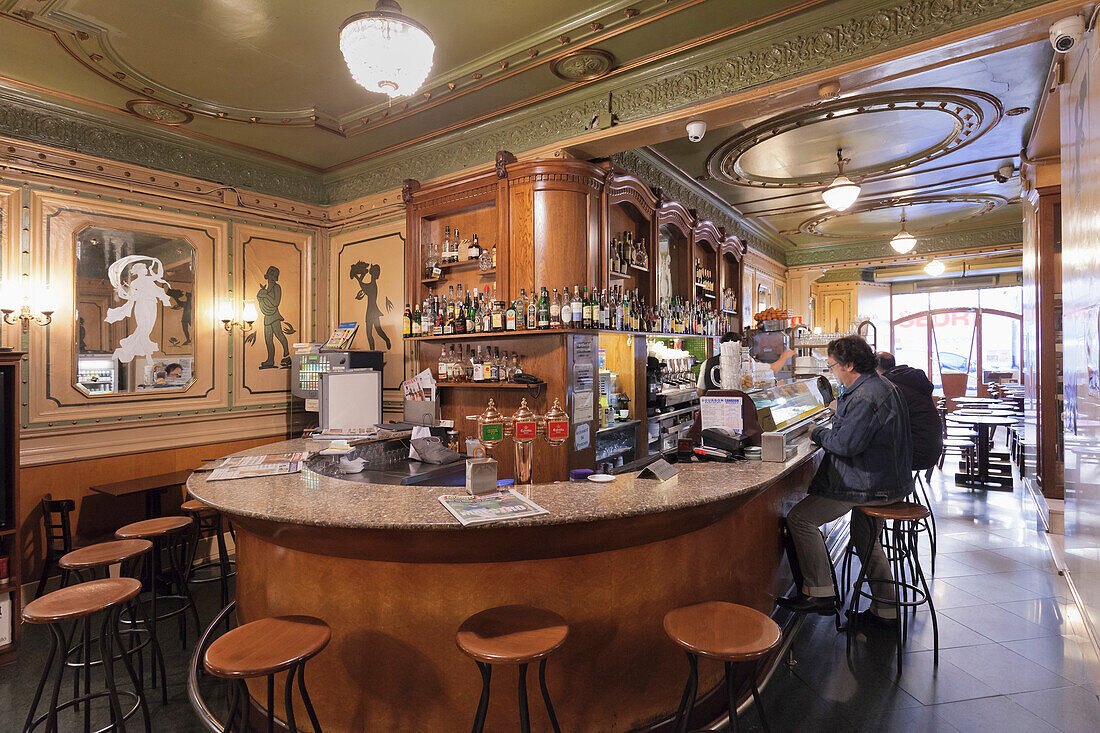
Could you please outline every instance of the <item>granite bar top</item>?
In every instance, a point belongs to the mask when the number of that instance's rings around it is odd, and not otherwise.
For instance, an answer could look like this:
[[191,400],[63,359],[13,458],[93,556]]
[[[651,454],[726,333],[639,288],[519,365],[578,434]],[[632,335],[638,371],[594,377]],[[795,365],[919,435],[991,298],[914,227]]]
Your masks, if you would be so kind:
[[[440,495],[465,492],[461,487],[377,484],[325,476],[305,468],[299,474],[208,482],[209,473],[194,473],[186,482],[190,495],[226,514],[263,520],[309,526],[374,529],[477,531],[486,527],[576,524],[674,511],[726,500],[758,490],[789,473],[821,449],[804,440],[795,456],[785,463],[742,461],[731,463],[680,463],[678,476],[668,482],[638,479],[636,473],[618,475],[613,483],[565,482],[531,485],[520,490],[550,514],[500,523],[464,527],[437,501]],[[232,455],[251,455],[324,449],[328,442],[300,439],[256,447]]]

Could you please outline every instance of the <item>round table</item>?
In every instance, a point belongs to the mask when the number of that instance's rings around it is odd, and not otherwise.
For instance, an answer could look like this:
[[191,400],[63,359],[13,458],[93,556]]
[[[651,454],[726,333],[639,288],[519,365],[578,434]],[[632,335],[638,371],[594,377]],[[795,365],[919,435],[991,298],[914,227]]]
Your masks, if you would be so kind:
[[1012,491],[1012,476],[989,476],[989,456],[990,429],[999,426],[1014,425],[1019,421],[1013,417],[994,415],[977,415],[952,413],[947,419],[953,422],[976,426],[978,433],[978,443],[977,447],[978,469],[977,476],[966,473],[956,473],[956,485],[987,490]]

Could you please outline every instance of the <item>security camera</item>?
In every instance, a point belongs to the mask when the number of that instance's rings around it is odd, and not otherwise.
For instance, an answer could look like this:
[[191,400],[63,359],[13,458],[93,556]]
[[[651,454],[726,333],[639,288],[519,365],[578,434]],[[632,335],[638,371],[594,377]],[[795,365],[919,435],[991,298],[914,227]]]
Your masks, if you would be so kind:
[[1014,167],[1010,164],[1001,165],[994,174],[994,179],[999,183],[1005,183],[1012,178],[1015,172]]
[[1052,24],[1049,31],[1049,40],[1055,51],[1062,53],[1068,52],[1080,41],[1086,30],[1084,16],[1076,15],[1056,21]]
[[688,122],[686,127],[688,139],[692,142],[696,143],[702,140],[706,131],[706,122],[702,120],[695,120]]

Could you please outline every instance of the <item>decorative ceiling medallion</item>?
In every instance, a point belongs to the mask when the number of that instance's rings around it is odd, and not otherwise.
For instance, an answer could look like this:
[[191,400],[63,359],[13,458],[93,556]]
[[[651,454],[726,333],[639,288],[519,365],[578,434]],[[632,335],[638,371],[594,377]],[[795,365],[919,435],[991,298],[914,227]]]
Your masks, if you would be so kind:
[[614,67],[614,57],[609,52],[595,48],[583,48],[574,51],[562,57],[551,64],[551,71],[557,77],[567,81],[590,81],[606,76]]
[[147,120],[163,125],[176,126],[189,123],[194,117],[191,113],[170,106],[154,100],[142,99],[134,99],[127,102],[125,106],[132,113]]
[[833,154],[838,147],[854,147],[858,152],[844,173],[857,182],[911,168],[940,157],[975,140],[998,123],[1003,115],[1003,106],[994,96],[977,90],[925,88],[855,96],[821,103],[796,113],[777,116],[739,132],[714,149],[705,163],[711,177],[733,185],[764,188],[812,188],[826,185],[836,176]]
[[[871,212],[903,208],[909,210],[908,228],[912,234],[937,230],[982,216],[1007,204],[1009,199],[1001,196],[986,194],[945,194],[907,197],[895,197],[862,201],[843,212],[828,211],[801,223],[796,232],[781,232],[786,235],[796,233],[818,237],[836,239],[890,237],[898,231],[898,217],[885,217],[880,227],[874,222],[864,226],[873,227],[875,231],[854,232],[850,235],[826,231],[821,227],[830,222]],[[913,210],[933,206],[941,210],[945,208],[960,208],[963,212],[956,216],[950,215],[936,217],[941,221],[933,226],[914,226],[914,219],[925,218],[912,216]]]

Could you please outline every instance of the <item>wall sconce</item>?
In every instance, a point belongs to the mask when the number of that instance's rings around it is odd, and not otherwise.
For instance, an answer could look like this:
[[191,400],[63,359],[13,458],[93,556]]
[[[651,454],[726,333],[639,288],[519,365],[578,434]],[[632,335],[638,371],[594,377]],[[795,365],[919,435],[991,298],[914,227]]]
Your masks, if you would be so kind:
[[27,276],[20,280],[6,280],[0,288],[0,310],[3,314],[3,321],[10,325],[22,324],[22,332],[27,334],[31,321],[43,327],[51,323],[53,314],[56,310],[56,301],[49,285],[44,284],[37,288],[32,287]]
[[243,333],[248,333],[254,329],[254,323],[258,317],[255,304],[251,302],[245,302],[241,310],[241,317],[238,319],[234,318],[234,312],[233,303],[226,301],[220,305],[218,315],[219,320],[221,320],[226,331],[231,333],[234,328],[238,328]]

